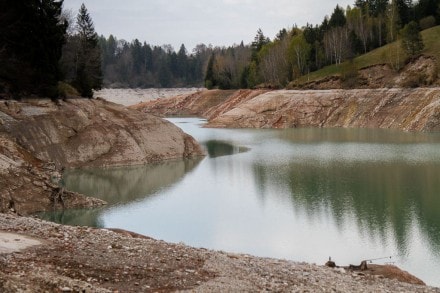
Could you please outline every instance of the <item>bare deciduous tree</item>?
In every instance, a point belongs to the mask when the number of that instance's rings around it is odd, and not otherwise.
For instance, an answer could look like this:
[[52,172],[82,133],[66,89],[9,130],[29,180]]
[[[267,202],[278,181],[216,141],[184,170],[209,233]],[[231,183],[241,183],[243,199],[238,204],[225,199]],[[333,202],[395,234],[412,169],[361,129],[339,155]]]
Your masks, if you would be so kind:
[[334,27],[329,30],[324,36],[324,44],[326,55],[330,62],[336,64],[341,64],[347,55],[349,49],[348,34],[348,30],[346,26],[341,27]]

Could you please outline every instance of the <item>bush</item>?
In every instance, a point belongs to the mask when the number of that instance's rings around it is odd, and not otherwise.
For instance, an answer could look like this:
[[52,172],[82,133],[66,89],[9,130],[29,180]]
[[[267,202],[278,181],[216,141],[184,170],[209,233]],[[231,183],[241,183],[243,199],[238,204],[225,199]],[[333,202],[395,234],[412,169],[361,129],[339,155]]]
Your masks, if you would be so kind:
[[64,82],[59,82],[58,84],[58,88],[59,96],[65,98],[65,97],[74,96],[79,96],[79,93],[76,88],[75,88],[69,84]]
[[350,89],[351,88],[356,88],[356,87],[358,83],[358,71],[356,67],[356,66],[352,60],[351,60],[347,63],[349,64],[344,64],[342,69],[341,76],[342,87]]
[[436,20],[434,16],[430,16],[423,18],[419,21],[419,25],[422,30],[424,30],[435,26],[436,24]]
[[209,90],[213,89],[213,82],[210,80],[206,80],[205,83],[205,87]]
[[407,77],[402,83],[402,87],[409,88],[416,88],[427,84],[427,78],[426,74],[420,73],[418,74],[413,74]]

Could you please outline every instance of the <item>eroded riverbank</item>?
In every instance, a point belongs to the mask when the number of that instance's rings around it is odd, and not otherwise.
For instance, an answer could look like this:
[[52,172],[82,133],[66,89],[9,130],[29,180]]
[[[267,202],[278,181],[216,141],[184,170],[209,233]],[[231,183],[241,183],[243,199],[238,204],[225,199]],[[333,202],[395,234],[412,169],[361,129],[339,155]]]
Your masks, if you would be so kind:
[[[120,231],[116,233],[103,229],[61,226],[29,218],[24,218],[1,214],[1,230],[16,233],[24,234],[44,241],[45,245],[32,247],[25,251],[0,256],[5,268],[1,273],[0,284],[6,292],[26,291],[45,290],[89,290],[93,292],[121,291],[194,290],[201,292],[222,291],[260,291],[265,290],[288,291],[322,291],[332,289],[345,292],[354,291],[371,291],[398,290],[406,292],[438,292],[438,289],[428,287],[412,286],[367,275],[281,260],[258,258],[247,255],[240,255],[193,248],[183,245],[177,245],[154,240],[128,232]],[[31,178],[25,181],[30,191],[34,188],[48,193],[49,187],[40,183],[39,172],[35,175],[38,180]],[[4,160],[3,166],[8,170],[16,167],[14,162],[16,157]],[[16,189],[10,189],[8,194],[18,195],[23,194],[24,190],[18,184]],[[44,173],[44,180],[49,180],[50,173]],[[20,177],[20,173],[11,172],[12,176]],[[15,210],[13,206],[5,205],[6,209]],[[23,276],[34,276],[27,279]],[[20,154],[27,156],[27,152]]]
[[437,133],[405,132],[396,130],[327,128],[267,129],[212,129],[203,127],[205,119],[189,118],[171,118],[170,120],[199,141],[207,150],[208,156],[198,161],[183,161],[131,168],[75,170],[64,174],[63,182],[67,188],[88,195],[94,195],[110,203],[105,208],[89,211],[66,211],[62,213],[48,213],[43,217],[60,223],[101,227],[116,227],[170,242],[183,242],[192,246],[260,256],[323,263],[330,256],[341,265],[356,264],[362,260],[386,256],[393,257],[376,263],[392,262],[399,267],[412,273],[431,285],[438,285],[440,234],[439,200],[436,196],[440,190],[440,137]]
[[0,101],[0,183],[2,187],[0,191],[0,212],[12,211],[24,214],[60,208],[72,208],[97,206],[102,205],[102,201],[60,189],[54,181],[58,180],[63,169],[97,166],[102,167],[145,164],[179,158],[203,156],[204,154],[198,143],[191,137],[169,122],[151,115],[146,115],[100,99],[79,99],[53,101],[46,99],[31,99],[27,101]]
[[381,88],[383,89],[323,90],[280,90],[274,91],[254,90],[221,91],[217,90],[197,92],[193,94],[164,99],[160,99],[132,106],[139,110],[157,115],[191,115],[200,116],[208,119],[207,127],[228,128],[280,128],[313,127],[377,128],[394,129],[409,131],[440,131],[440,88],[417,88],[413,89],[401,88]]

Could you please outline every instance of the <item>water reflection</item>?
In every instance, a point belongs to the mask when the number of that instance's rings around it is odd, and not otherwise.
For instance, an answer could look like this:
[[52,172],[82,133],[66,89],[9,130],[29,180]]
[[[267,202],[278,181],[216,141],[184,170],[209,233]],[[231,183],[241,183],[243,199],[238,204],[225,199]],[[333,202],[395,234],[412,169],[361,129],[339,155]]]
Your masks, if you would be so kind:
[[51,215],[60,221],[88,225],[123,228],[166,241],[183,242],[194,246],[311,262],[322,263],[331,255],[341,264],[357,263],[361,260],[393,255],[396,265],[411,272],[430,284],[440,286],[440,157],[440,134],[434,134],[364,129],[290,129],[286,130],[212,129],[200,128],[201,120],[190,118],[176,118],[171,120],[205,146],[209,156],[200,162],[189,161],[175,162],[152,166],[106,170],[77,170],[66,173],[65,183],[68,188],[90,195],[97,195],[114,205],[101,210],[81,211],[68,211],[61,215]]
[[214,158],[218,157],[231,155],[246,152],[250,149],[242,146],[236,146],[227,142],[220,141],[214,140],[210,140],[204,143],[204,145],[207,150],[209,158]]
[[79,226],[86,226],[104,228],[105,226],[101,219],[100,220],[99,215],[103,212],[104,208],[99,208],[97,209],[88,209],[66,210],[59,210],[51,212],[46,212],[38,214],[38,218],[39,217],[45,220],[63,224]]
[[383,245],[387,244],[388,231],[392,231],[400,254],[404,255],[408,254],[408,247],[411,236],[412,221],[417,221],[423,229],[424,235],[426,235],[433,250],[440,253],[440,176],[438,172],[440,168],[440,164],[420,165],[410,165],[400,162],[389,164],[384,163],[379,166],[371,163],[357,164],[343,164],[339,162],[325,165],[302,163],[289,164],[286,168],[256,164],[253,168],[260,190],[286,187],[290,192],[284,194],[290,201],[291,208],[299,212],[305,211],[309,217],[320,218],[324,212],[329,212],[334,219],[339,230],[344,230],[344,223],[348,220],[355,220],[357,225],[362,232],[372,238],[379,236]]
[[161,189],[166,188],[182,179],[184,175],[193,170],[199,163],[201,159],[193,159],[189,160],[179,160],[155,164],[117,168],[72,170],[68,171],[64,174],[63,185],[70,190],[74,190],[86,195],[97,197],[106,201],[110,204],[122,204],[132,202],[154,193]]
[[103,227],[104,225],[99,218],[101,214],[110,208],[138,201],[144,199],[145,197],[157,195],[160,191],[166,189],[182,180],[185,175],[189,173],[200,163],[201,159],[191,159],[171,161],[158,164],[154,164],[116,168],[97,169],[97,168],[69,170],[65,172],[61,184],[68,189],[87,195],[99,198],[108,202],[109,206],[97,209],[87,209],[58,211],[46,213],[39,215],[44,219],[64,224]]
[[391,144],[426,143],[437,143],[439,140],[439,134],[425,133],[409,133],[397,130],[379,129],[368,129],[362,128],[358,129],[342,128],[296,128],[294,129],[286,129],[278,132],[278,137],[292,142],[303,143],[321,143],[325,142],[340,143],[354,142],[357,143],[371,143],[378,142],[382,144]]

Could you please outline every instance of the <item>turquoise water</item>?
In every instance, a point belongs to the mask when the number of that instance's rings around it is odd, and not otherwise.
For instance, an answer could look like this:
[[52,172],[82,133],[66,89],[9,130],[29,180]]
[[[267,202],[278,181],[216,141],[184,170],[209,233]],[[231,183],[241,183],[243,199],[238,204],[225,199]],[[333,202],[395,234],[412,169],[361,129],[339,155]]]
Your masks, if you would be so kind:
[[63,181],[65,186],[72,190],[102,198],[111,203],[106,207],[94,210],[77,210],[44,214],[44,218],[67,224],[122,228],[171,242],[183,242],[192,246],[324,264],[330,255],[338,265],[359,264],[361,260],[388,257],[392,258],[374,261],[379,264],[391,262],[417,276],[430,285],[440,286],[440,135],[383,130],[355,129],[313,129],[257,130],[208,129],[199,127],[205,121],[195,118],[169,119],[204,145],[208,155],[199,160],[183,160],[154,165],[125,168],[73,170],[66,172]]

